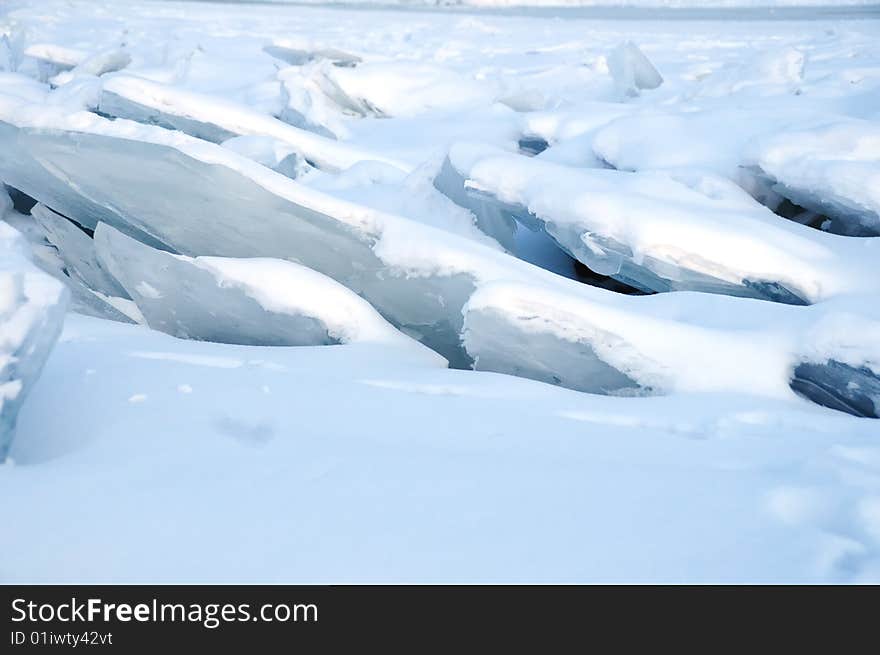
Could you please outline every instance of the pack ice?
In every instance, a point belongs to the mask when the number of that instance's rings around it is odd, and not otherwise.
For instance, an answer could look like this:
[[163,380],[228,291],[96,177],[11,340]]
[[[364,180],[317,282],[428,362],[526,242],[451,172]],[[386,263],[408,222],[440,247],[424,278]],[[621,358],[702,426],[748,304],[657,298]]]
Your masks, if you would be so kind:
[[[218,146],[156,128],[82,114],[75,116],[29,112],[16,114],[19,143],[29,143],[23,154],[40,152],[39,178],[16,177],[16,184],[34,194],[72,195],[68,205],[76,205],[78,192],[93,197],[100,212],[91,219],[127,227],[130,234],[146,233],[178,254],[244,258],[281,256],[325,274],[366,298],[390,323],[442,354],[455,366],[510,372],[596,393],[663,393],[700,386],[687,380],[687,370],[727,372],[718,386],[777,396],[791,395],[792,370],[805,358],[803,346],[782,347],[786,341],[772,331],[758,330],[743,342],[741,330],[698,332],[680,317],[655,328],[650,334],[683,334],[692,337],[665,341],[658,356],[656,338],[640,343],[624,329],[629,323],[648,325],[653,299],[625,299],[627,319],[606,327],[593,318],[581,325],[587,309],[565,316],[558,331],[542,338],[520,328],[515,316],[540,316],[537,326],[554,314],[553,303],[540,303],[534,312],[516,309],[538,289],[546,297],[570,298],[578,306],[610,309],[620,302],[616,295],[563,279],[486,246],[394,216],[335,199],[305,187]],[[219,285],[216,278],[188,260],[147,248],[102,228],[98,256],[134,298],[151,324],[174,334],[247,343],[278,342],[278,328],[238,289],[213,290],[230,300],[197,301]],[[848,262],[807,239],[798,240],[781,229],[784,247],[765,257],[776,276],[751,274],[767,286],[728,283],[724,290],[747,296],[786,285],[809,299],[834,296],[834,292],[867,293],[859,284],[872,284],[854,273],[868,258],[853,249]],[[753,202],[712,178],[701,194],[684,185],[671,189],[698,207],[730,204],[733,210],[752,210]],[[226,302],[237,303],[239,317],[256,317],[221,335],[206,317]],[[791,272],[809,275],[815,262],[826,263],[825,278],[835,271],[839,287],[805,283]],[[697,240],[692,232],[701,226],[691,205],[678,200],[683,209],[673,216],[687,228],[673,235]],[[770,305],[747,306],[757,325],[791,324]],[[739,312],[698,295],[684,305],[696,316],[704,310],[730,316]],[[640,193],[666,193],[673,180],[633,180]],[[874,364],[870,341],[852,347],[858,370]],[[566,182],[561,170],[543,178],[529,170],[528,178],[549,188]],[[139,176],[144,188],[131,184],[132,160],[152,162]],[[155,199],[169,196],[182,183],[189,193],[176,199],[172,210]],[[669,314],[681,313],[682,299],[671,297],[657,301]],[[497,285],[513,284],[503,303],[489,302]],[[722,240],[729,249],[741,232],[728,229]],[[504,181],[517,183],[508,159],[504,159]],[[51,121],[55,131],[33,130],[38,120]],[[733,212],[726,224],[735,226],[749,220]],[[833,357],[845,347],[832,342],[826,356]],[[190,280],[191,291],[173,286],[177,279]],[[766,371],[761,385],[753,380],[758,366]],[[745,366],[744,350],[751,349],[754,367]],[[755,338],[769,342],[766,352],[754,347]],[[768,228],[761,235],[771,245],[775,234]],[[762,252],[760,245],[749,239],[743,246]],[[85,168],[76,164],[84,156],[94,163]],[[604,175],[636,177],[612,171],[595,171]],[[514,163],[535,161],[513,155]],[[858,240],[853,246],[869,246],[872,242]],[[694,377],[708,385],[702,372]],[[709,235],[720,228],[710,223]]]
[[439,6],[423,12],[259,4],[80,0],[18,0],[0,9],[0,181],[15,201],[0,193],[0,495],[0,521],[1,578],[13,582],[430,580],[435,581],[873,582],[880,579],[880,449],[880,319],[877,131],[880,61],[871,11],[791,9],[803,22],[759,8],[726,11],[724,20],[680,20],[630,7],[626,20],[596,19],[593,10],[511,8],[501,13]]

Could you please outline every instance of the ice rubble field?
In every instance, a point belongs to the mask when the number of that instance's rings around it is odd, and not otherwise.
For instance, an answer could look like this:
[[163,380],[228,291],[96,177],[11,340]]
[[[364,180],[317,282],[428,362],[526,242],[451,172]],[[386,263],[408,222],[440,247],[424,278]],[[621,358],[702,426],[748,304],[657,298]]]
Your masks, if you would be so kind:
[[0,345],[0,581],[255,582],[512,581],[880,582],[880,420],[880,317],[880,23],[863,10],[850,18],[811,20],[612,20],[532,15],[197,3],[12,0],[0,16]]

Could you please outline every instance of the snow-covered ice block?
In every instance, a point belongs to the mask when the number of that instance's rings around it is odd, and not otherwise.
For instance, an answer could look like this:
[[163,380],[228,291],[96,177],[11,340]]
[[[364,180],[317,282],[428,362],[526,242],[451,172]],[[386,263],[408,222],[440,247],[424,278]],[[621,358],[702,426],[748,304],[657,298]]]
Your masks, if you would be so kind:
[[60,332],[64,319],[68,296],[62,284],[34,267],[25,257],[21,236],[11,227],[0,221],[0,462],[5,458],[13,437],[18,413],[31,388],[38,377],[45,361]]
[[202,139],[219,143],[236,136],[253,135],[270,136],[288,144],[308,161],[320,168],[333,171],[343,170],[360,161],[381,161],[408,171],[410,166],[377,153],[364,152],[355,147],[291,125],[234,102],[122,74],[113,76],[105,80],[99,110],[105,114],[179,130]]
[[[40,152],[41,161],[63,177],[42,177],[32,193],[87,194],[109,215],[149,233],[187,256],[266,257],[289,259],[327,275],[364,297],[392,324],[444,355],[455,366],[468,366],[474,359],[461,347],[462,309],[476,290],[496,281],[536,286],[548,297],[563,293],[601,306],[617,295],[560,278],[478,242],[317,192],[221,147],[172,132],[119,120],[111,122],[90,114],[42,114],[29,111],[15,114],[17,142],[27,145],[21,153]],[[647,234],[669,238],[679,251],[693,238],[703,246],[690,254],[697,264],[708,266],[697,254],[712,254],[741,245],[766,256],[769,261],[801,273],[800,254],[817,266],[836,266],[839,253],[808,240],[785,238],[783,255],[745,237],[738,227],[755,203],[741,192],[728,195],[728,187],[709,184],[695,197],[704,199],[699,222],[694,218],[690,186],[676,192],[679,197],[656,196],[677,211],[686,211],[670,238],[665,221]],[[704,357],[689,364],[690,339],[669,342],[671,363],[691,371],[693,389],[697,389],[708,368],[724,368],[709,363],[708,352],[719,350],[718,341],[704,336]],[[552,176],[535,175],[531,168],[522,173],[567,208],[579,211],[586,205],[570,189],[552,186],[565,177],[555,166]],[[863,272],[874,241],[835,237],[800,228],[811,235],[853,244],[847,254],[860,284],[869,287],[874,283]],[[663,389],[664,369],[647,365],[622,372],[642,389]],[[740,372],[723,383],[748,393],[763,392],[742,364],[744,355],[724,341]],[[824,276],[816,296],[826,297],[860,288],[839,272]],[[763,339],[768,342],[767,350],[756,350],[755,361],[782,357],[758,329],[733,340],[744,351]],[[717,210],[712,195],[729,211],[721,216],[718,224],[730,226],[729,232],[709,238],[701,232],[706,214]],[[731,299],[692,293],[692,314],[720,315],[716,303]],[[530,356],[541,358],[544,371],[561,365],[551,348],[534,349]],[[639,325],[651,304],[633,304],[625,320]],[[788,373],[773,376],[775,393],[788,393]],[[639,197],[625,192],[622,200],[606,199],[603,206],[608,211]],[[472,322],[470,340],[490,338],[486,328]],[[758,316],[764,324],[784,325],[778,314]],[[613,171],[586,171],[634,180],[641,177]],[[737,312],[724,311],[725,325],[736,320],[742,305],[736,305]],[[676,182],[661,176],[655,185],[667,189]],[[743,265],[755,267],[761,262],[753,253]],[[654,335],[665,335],[665,323],[653,328]],[[516,182],[507,167],[501,180]],[[581,190],[585,181],[578,175],[573,187]],[[761,237],[772,243],[774,232],[761,232]],[[638,213],[636,225],[649,220]],[[634,303],[650,302],[644,298],[629,298]],[[647,205],[656,213],[657,199]],[[583,389],[584,384],[559,380]],[[757,307],[781,307],[756,302]],[[35,127],[52,124],[52,131]],[[659,360],[655,354],[644,361]]]
[[621,170],[700,168],[729,177],[774,210],[782,200],[788,200],[827,218],[821,229],[834,233],[858,236],[880,235],[880,131],[873,121],[830,119],[813,110],[784,106],[778,109],[729,108],[679,112],[646,112],[619,118],[597,132],[592,141],[592,149],[598,157]]
[[410,219],[487,245],[495,249],[501,249],[500,243],[507,234],[492,232],[489,226],[476,220],[472,212],[454,203],[436,188],[435,181],[441,161],[428,161],[407,175],[398,169],[379,162],[361,162],[342,172],[330,174],[312,169],[300,181],[308,187],[356,204]]
[[453,166],[448,157],[446,157],[433,182],[435,188],[459,206],[469,210],[474,216],[478,227],[485,233],[491,236],[509,252],[515,252],[515,236],[517,227],[515,219],[498,207],[497,202],[469,193],[465,186],[466,178]]
[[430,111],[449,111],[476,106],[486,106],[492,104],[500,93],[500,88],[490,80],[484,79],[479,80],[458,74],[445,68],[426,64],[405,62],[382,62],[366,64],[353,68],[323,67],[321,85],[327,95],[341,107],[361,116],[398,117],[412,117]]
[[13,72],[17,72],[22,62],[24,55],[24,46],[25,34],[23,30],[19,29],[13,29],[11,33],[0,36],[0,71]]
[[877,240],[859,240],[826,234],[779,218],[727,179],[696,172],[628,172],[567,167],[482,146],[460,144],[452,148],[448,158],[472,192],[495,199],[499,207],[526,225],[546,231],[561,247],[592,270],[647,291],[691,290],[759,298],[792,304],[807,304],[841,294],[874,292],[877,288]]
[[347,67],[354,67],[362,61],[361,56],[332,47],[324,46],[301,40],[284,39],[275,41],[263,47],[264,51],[271,56],[295,66],[300,66],[318,60],[329,60],[334,66]]
[[754,163],[775,182],[780,193],[798,204],[828,216],[831,224],[824,227],[833,232],[857,236],[880,235],[880,126],[875,122],[850,119],[829,122],[809,129],[788,129],[764,138],[752,145],[751,152]]
[[364,300],[342,285],[319,273],[289,261],[265,258],[184,257],[153,249],[101,223],[95,233],[97,252],[101,261],[128,290],[151,327],[178,337],[234,344],[278,346],[301,346],[364,342],[380,343],[429,351],[391,326]]
[[278,116],[279,120],[299,128],[305,129],[330,138],[341,139],[350,136],[350,131],[345,124],[346,117],[350,117],[353,113],[340,106],[329,97],[322,87],[323,67],[320,63],[303,67],[293,66],[280,70],[277,76],[281,84],[282,108]]
[[121,70],[131,64],[131,56],[125,49],[117,48],[97,53],[84,59],[71,69],[63,71],[52,77],[49,81],[57,87],[68,83],[78,77],[87,76],[98,76]]
[[77,277],[88,287],[105,295],[111,296],[128,297],[123,287],[110,275],[105,271],[95,256],[95,247],[93,239],[71,221],[41,204],[37,204],[30,212],[44,232],[47,238],[56,248],[69,274]]
[[782,397],[795,391],[820,404],[863,416],[877,416],[866,399],[878,400],[880,387],[880,315],[876,296],[849,298],[804,308],[755,301],[751,299],[684,293],[637,298],[615,295],[593,296],[533,285],[498,283],[478,288],[465,307],[463,341],[478,370],[489,370],[536,379],[588,392],[615,395],[641,395],[689,391],[740,391]]
[[627,41],[615,48],[607,57],[608,68],[620,93],[625,96],[636,96],[643,90],[655,89],[663,83],[663,78],[651,62],[633,42]]
[[89,57],[88,52],[52,43],[36,43],[25,48],[24,54],[37,62],[40,81],[45,82],[59,73],[71,70]]

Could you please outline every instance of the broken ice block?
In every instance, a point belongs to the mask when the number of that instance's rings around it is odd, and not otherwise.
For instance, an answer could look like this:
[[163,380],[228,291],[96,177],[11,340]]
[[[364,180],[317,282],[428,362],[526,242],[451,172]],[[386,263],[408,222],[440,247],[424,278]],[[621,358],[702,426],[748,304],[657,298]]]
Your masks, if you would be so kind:
[[657,88],[663,83],[663,78],[651,62],[634,43],[627,41],[616,48],[608,55],[607,60],[610,72],[620,93],[625,96],[637,96],[641,90],[648,90]]
[[361,342],[382,342],[408,348],[427,350],[389,325],[368,303],[345,287],[314,271],[288,261],[265,258],[184,257],[153,249],[101,223],[94,235],[99,258],[130,293],[151,327],[178,337],[237,344],[279,346],[303,346]]
[[113,277],[104,270],[96,258],[93,239],[69,220],[41,204],[37,204],[31,211],[32,216],[43,230],[47,238],[58,250],[59,255],[64,262],[68,273],[77,277],[88,287],[105,295],[127,297],[126,292]]
[[512,253],[515,249],[515,243],[516,221],[499,207],[496,202],[468,193],[465,185],[466,179],[456,170],[447,157],[444,161],[434,180],[434,187],[458,205],[472,211],[476,220],[476,225],[485,233],[492,237],[507,250]]
[[63,324],[68,295],[63,286],[56,280],[35,268],[23,254],[20,234],[4,223],[0,223],[0,461],[5,459],[13,436],[18,413],[27,395],[38,377],[43,365],[57,338]]
[[469,191],[485,200],[493,200],[497,208],[529,226],[543,230],[566,251],[594,271],[646,291],[691,290],[758,298],[791,304],[806,304],[841,294],[874,292],[878,287],[876,250],[880,245],[822,233],[777,217],[730,181],[709,174],[676,172],[628,172],[568,167],[487,147],[461,144],[450,150],[449,163],[466,181]]
[[854,236],[880,236],[880,129],[875,122],[847,119],[807,128],[796,128],[784,130],[760,140],[750,148],[754,162],[775,184],[779,193],[797,204],[828,216],[830,220],[824,229],[836,233]]

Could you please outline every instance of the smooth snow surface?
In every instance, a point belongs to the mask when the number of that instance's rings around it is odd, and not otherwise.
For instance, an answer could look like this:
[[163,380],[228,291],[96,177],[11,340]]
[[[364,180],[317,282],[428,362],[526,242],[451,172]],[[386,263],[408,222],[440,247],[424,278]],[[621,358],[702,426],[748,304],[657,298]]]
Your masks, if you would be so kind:
[[880,582],[880,50],[880,24],[868,5],[804,7],[737,0],[723,3],[653,0],[468,0],[442,7],[402,1],[398,9],[357,1],[358,7],[130,0],[13,0],[0,9],[0,456],[0,582]]

